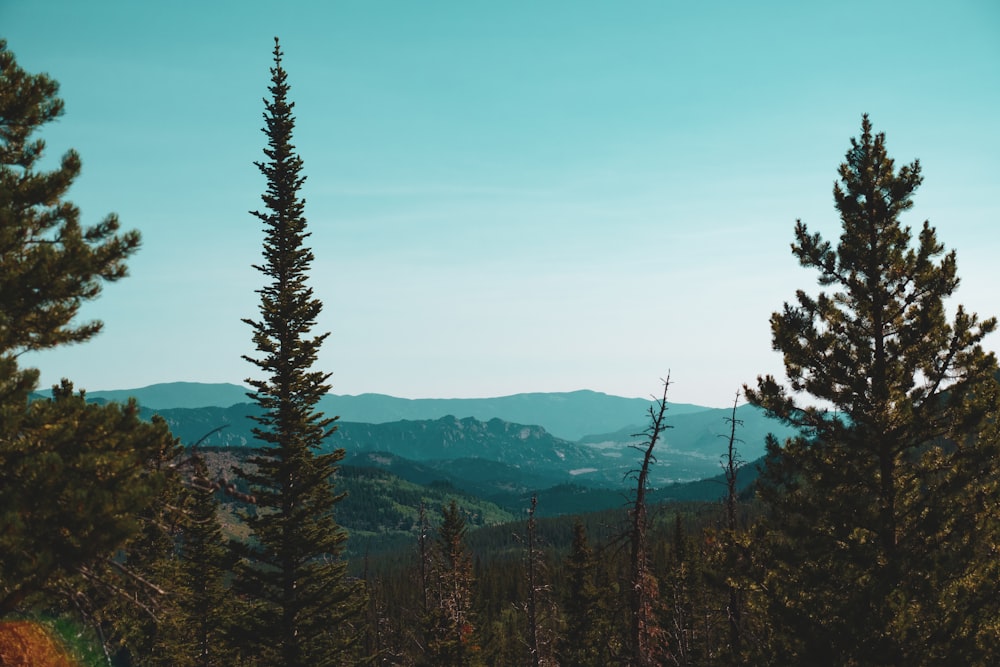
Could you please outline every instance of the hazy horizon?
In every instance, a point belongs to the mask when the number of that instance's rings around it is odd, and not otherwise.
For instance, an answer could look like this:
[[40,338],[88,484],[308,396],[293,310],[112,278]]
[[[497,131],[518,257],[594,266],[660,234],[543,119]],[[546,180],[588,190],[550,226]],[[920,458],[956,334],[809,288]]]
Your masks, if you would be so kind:
[[[623,398],[655,399],[660,397],[651,394],[644,396],[628,396],[617,394],[612,394],[584,387],[571,390],[554,392],[537,392],[529,391],[498,395],[470,396],[436,396],[414,397],[400,396],[377,391],[354,393],[339,392],[333,387],[329,394],[343,396],[381,395],[408,400],[450,400],[503,398],[511,396],[535,394],[563,394],[581,392],[590,392]],[[157,382],[141,386],[113,387],[96,387],[82,388],[89,394],[150,389],[157,386],[176,384],[194,384],[212,386],[222,386],[226,385],[243,388],[252,391],[250,387],[239,382],[204,382],[196,380],[176,380],[172,381]],[[712,408],[723,408],[732,407],[731,403],[727,406],[701,406]],[[40,386],[38,391],[49,391],[49,386]],[[671,405],[681,402],[670,400]]]

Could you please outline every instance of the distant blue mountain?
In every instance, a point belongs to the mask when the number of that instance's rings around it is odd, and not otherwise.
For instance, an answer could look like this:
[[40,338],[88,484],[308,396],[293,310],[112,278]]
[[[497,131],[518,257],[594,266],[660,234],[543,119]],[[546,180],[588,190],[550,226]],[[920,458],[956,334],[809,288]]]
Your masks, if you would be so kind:
[[[589,434],[606,432],[646,422],[652,399],[626,398],[588,390],[570,392],[550,393],[526,393],[493,398],[451,399],[403,399],[380,394],[365,394],[354,396],[330,394],[322,399],[320,406],[326,413],[337,415],[352,422],[381,423],[403,420],[417,420],[438,419],[451,414],[459,418],[471,417],[485,422],[494,418],[513,423],[541,426],[554,436],[568,440],[575,441]],[[682,414],[701,411],[704,407],[682,404],[671,404],[671,414]]]
[[[87,391],[87,399],[124,403],[130,398],[135,398],[141,406],[154,409],[217,407],[225,407],[250,401],[247,395],[248,389],[239,385],[220,383],[173,382],[157,384],[135,389]],[[49,391],[41,392],[49,396]]]
[[[572,482],[588,486],[621,487],[628,472],[636,468],[641,455],[632,445],[642,442],[643,436],[633,436],[640,428],[627,428],[607,435],[587,437],[575,442],[556,437],[540,426],[514,423],[495,418],[486,420],[448,416],[436,419],[371,423],[340,421],[338,430],[325,442],[329,448],[344,448],[350,456],[376,452],[420,462],[437,470],[478,480],[480,476],[496,477],[499,484],[522,484],[541,489],[543,480],[549,485]],[[667,417],[669,425],[655,451],[658,462],[651,471],[650,482],[654,486],[714,477],[720,473],[720,460],[726,449],[729,410],[707,410]],[[224,408],[168,409],[158,411],[182,443],[190,446],[209,434],[202,444],[206,447],[242,449],[259,445],[251,431],[256,423],[248,417],[260,413],[255,404],[240,404]],[[741,405],[736,417],[744,422],[737,432],[739,456],[746,462],[764,455],[764,436],[772,431],[779,439],[791,435],[792,429],[766,417],[758,408]],[[149,419],[155,412],[143,407],[141,415]],[[500,466],[518,473],[502,473]]]
[[[539,425],[557,437],[573,441],[594,433],[608,433],[624,428],[641,428],[646,422],[652,399],[626,398],[588,390],[552,393],[526,393],[494,398],[448,399],[408,399],[373,393],[357,395],[327,395],[320,402],[320,409],[330,415],[339,415],[346,421],[378,424],[403,420],[431,420],[453,415],[459,418],[473,417],[484,422],[494,418],[518,424]],[[88,398],[122,402],[133,396],[141,406],[155,410],[179,408],[228,407],[249,401],[246,388],[232,384],[212,384],[177,382],[132,389],[88,392]],[[701,411],[708,408],[685,404],[671,404],[671,417]]]
[[[346,449],[345,465],[382,469],[418,484],[444,483],[510,507],[521,506],[535,492],[544,494],[548,514],[621,506],[624,490],[634,483],[627,475],[638,466],[641,454],[633,447],[641,441],[652,399],[624,398],[586,390],[566,393],[534,393],[482,399],[405,399],[373,393],[357,396],[327,395],[318,406],[329,416],[340,415],[339,429],[325,442],[325,447]],[[129,390],[87,392],[89,400],[122,402],[134,396],[145,420],[158,413],[184,445],[191,446],[204,438],[202,448],[215,448],[215,457],[238,457],[259,444],[251,433],[260,407],[248,400],[246,388],[237,385],[177,382]],[[654,452],[659,462],[652,468],[649,481],[656,499],[713,499],[720,494],[720,460],[725,450],[730,410],[671,403],[666,419],[669,426]],[[783,439],[793,430],[767,417],[760,410],[744,404],[736,413],[743,423],[737,432],[741,459],[750,462],[764,454],[764,436],[770,432]],[[744,485],[755,476],[752,464],[741,475]]]

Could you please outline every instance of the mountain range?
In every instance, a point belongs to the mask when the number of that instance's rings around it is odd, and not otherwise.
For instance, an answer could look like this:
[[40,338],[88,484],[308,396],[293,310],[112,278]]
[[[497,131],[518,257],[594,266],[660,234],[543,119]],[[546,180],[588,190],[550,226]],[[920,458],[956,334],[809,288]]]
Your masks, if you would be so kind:
[[[345,450],[344,466],[354,469],[380,469],[402,483],[430,486],[442,484],[508,508],[522,507],[532,493],[546,500],[547,513],[621,505],[625,490],[633,485],[628,474],[637,468],[642,454],[635,447],[642,442],[652,400],[616,397],[589,390],[564,393],[535,393],[485,399],[404,399],[378,394],[323,397],[319,407],[326,413],[344,416],[324,445]],[[247,388],[229,384],[170,383],[137,389],[87,392],[88,399],[96,401],[123,401],[135,397],[146,420],[159,414],[183,444],[239,456],[257,445],[252,433],[259,407],[247,401]],[[649,480],[658,498],[712,499],[721,495],[724,487],[716,481],[699,482],[719,476],[733,410],[672,403]],[[792,429],[769,418],[754,406],[742,405],[736,410],[739,455],[747,463],[764,456],[764,437],[770,432],[781,438],[791,435]],[[746,470],[743,479],[753,478],[754,470]]]
[[[552,434],[568,440],[576,440],[589,434],[609,432],[630,425],[644,425],[652,399],[627,398],[586,390],[559,393],[526,393],[494,398],[408,399],[373,393],[354,395],[329,394],[321,399],[318,408],[329,415],[340,415],[348,422],[381,423],[404,420],[436,419],[444,416],[473,417],[484,421],[494,418],[521,424],[541,425]],[[177,382],[123,390],[87,391],[88,398],[122,402],[133,396],[141,406],[156,410],[180,408],[225,407],[250,402],[247,388],[236,384]],[[700,411],[706,408],[687,404],[670,404],[672,416]]]

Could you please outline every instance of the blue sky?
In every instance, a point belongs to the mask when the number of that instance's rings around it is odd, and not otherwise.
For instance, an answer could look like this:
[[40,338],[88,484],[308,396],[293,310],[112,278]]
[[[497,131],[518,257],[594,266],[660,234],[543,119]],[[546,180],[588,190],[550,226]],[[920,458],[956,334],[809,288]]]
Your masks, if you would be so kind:
[[253,165],[265,143],[260,128],[273,36],[281,36],[298,122],[295,139],[308,179],[303,191],[316,259],[311,282],[325,306],[319,329],[331,332],[318,366],[333,373],[334,393],[380,392],[409,397],[462,397],[587,388],[631,397],[651,394],[669,368],[673,401],[722,406],[759,373],[781,373],[780,357],[770,349],[769,314],[816,280],[788,252],[797,217],[832,239],[840,232],[831,194],[837,168],[867,111],[899,164],[920,158],[926,178],[906,223],[932,222],[946,246],[957,249],[962,284],[956,301],[984,315],[1000,314],[995,257],[1000,249],[1000,10],[997,2],[601,2],[343,1],[309,2],[103,2],[6,0],[0,4],[0,33],[28,71],[46,71],[60,82],[67,114],[42,132],[51,162],[71,146],[81,153],[85,168],[70,194],[90,224],[112,211],[143,234],[144,246],[131,263],[131,275],[84,308],[84,317],[103,319],[106,331],[89,343],[28,357],[47,385],[65,377],[90,390],[135,387],[166,381],[240,382],[255,370],[239,356],[251,352],[249,328],[239,320],[256,314],[261,229],[252,215],[265,183]]

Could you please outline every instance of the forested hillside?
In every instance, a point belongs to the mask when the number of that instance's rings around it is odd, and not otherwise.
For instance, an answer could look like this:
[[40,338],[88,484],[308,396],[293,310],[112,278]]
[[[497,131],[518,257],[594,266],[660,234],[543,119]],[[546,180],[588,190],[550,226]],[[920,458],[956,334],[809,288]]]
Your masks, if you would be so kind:
[[[331,449],[342,448],[352,457],[375,453],[388,454],[392,456],[370,459],[368,465],[398,465],[400,460],[419,462],[438,469],[446,476],[466,468],[468,484],[482,484],[492,482],[539,490],[566,483],[595,487],[620,489],[631,466],[631,447],[641,441],[641,426],[624,426],[611,433],[586,436],[575,443],[553,436],[543,427],[491,419],[486,421],[448,416],[432,420],[411,420],[371,424],[339,420],[337,430],[322,446]],[[717,475],[725,447],[724,439],[726,410],[702,408],[675,413],[676,406],[670,405],[671,428],[664,436],[657,468],[650,473],[656,486],[693,481]],[[252,404],[239,404],[226,408],[140,409],[140,414],[149,420],[155,415],[163,419],[184,445],[200,442],[203,447],[251,447],[254,443],[252,416],[260,413]],[[771,418],[752,405],[739,406],[738,417],[743,423],[741,453],[746,460],[755,460],[765,455],[764,440],[770,432],[780,438],[792,436],[796,429]]]

